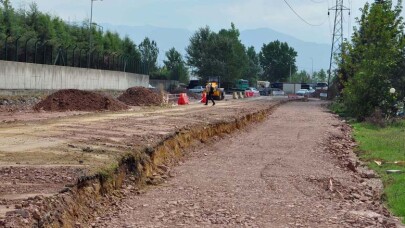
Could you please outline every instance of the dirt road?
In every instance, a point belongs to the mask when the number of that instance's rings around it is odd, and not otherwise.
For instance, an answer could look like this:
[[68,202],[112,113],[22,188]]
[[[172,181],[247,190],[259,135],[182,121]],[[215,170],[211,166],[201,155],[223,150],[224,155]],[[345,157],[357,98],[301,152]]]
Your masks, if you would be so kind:
[[25,210],[36,203],[30,199],[37,195],[48,196],[56,195],[67,187],[75,185],[80,177],[90,175],[103,167],[110,167],[119,162],[119,158],[130,151],[136,151],[146,147],[154,148],[167,138],[171,136],[181,129],[203,126],[224,121],[234,121],[238,118],[270,107],[275,104],[277,99],[269,97],[263,97],[240,100],[225,100],[217,103],[214,107],[196,103],[185,106],[165,107],[134,107],[130,110],[121,112],[108,112],[86,113],[75,112],[59,113],[33,112],[10,113],[0,112],[0,184],[0,221],[9,214],[21,207]]
[[238,227],[242,226],[257,227],[395,227],[395,219],[391,218],[380,202],[374,198],[378,188],[369,184],[371,175],[366,181],[359,173],[348,170],[340,165],[338,159],[324,146],[330,135],[339,135],[345,129],[341,121],[323,109],[319,102],[293,102],[282,106],[263,123],[253,125],[245,131],[236,133],[194,150],[183,164],[174,168],[171,172],[176,174],[164,184],[150,189],[143,194],[129,196],[119,203],[119,210],[112,210],[103,217],[98,217],[93,226],[98,227]]

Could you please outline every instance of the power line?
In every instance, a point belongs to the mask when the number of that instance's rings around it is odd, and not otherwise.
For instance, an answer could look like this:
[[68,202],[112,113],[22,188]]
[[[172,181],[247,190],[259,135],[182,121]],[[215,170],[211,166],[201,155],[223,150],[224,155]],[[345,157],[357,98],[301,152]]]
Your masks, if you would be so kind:
[[311,26],[322,26],[326,21],[326,20],[322,23],[318,24],[314,24],[310,23],[307,21],[296,12],[293,8],[287,1],[288,0],[284,0],[284,1],[287,5],[294,13],[297,17],[301,19],[302,21]]

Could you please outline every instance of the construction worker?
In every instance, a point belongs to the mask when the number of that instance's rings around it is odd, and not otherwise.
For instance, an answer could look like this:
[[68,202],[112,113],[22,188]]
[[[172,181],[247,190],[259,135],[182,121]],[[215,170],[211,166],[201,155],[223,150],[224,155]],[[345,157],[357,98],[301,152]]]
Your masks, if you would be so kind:
[[215,104],[213,96],[214,92],[214,89],[211,83],[208,83],[206,87],[206,92],[207,96],[205,105],[208,105],[208,100],[211,100],[213,104],[212,103],[213,107]]

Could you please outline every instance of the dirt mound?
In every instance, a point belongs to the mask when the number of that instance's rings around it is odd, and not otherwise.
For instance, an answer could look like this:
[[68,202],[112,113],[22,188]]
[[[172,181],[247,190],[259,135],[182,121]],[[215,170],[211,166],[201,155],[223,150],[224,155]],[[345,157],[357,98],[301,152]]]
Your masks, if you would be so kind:
[[123,103],[116,100],[108,96],[92,92],[73,89],[68,89],[66,90],[60,90],[50,95],[44,100],[40,102],[34,106],[34,110],[59,111],[98,111],[109,110],[114,111],[123,110],[129,107]]
[[163,97],[160,93],[153,90],[142,87],[134,87],[127,89],[125,93],[118,97],[118,99],[128,105],[135,106],[146,106],[161,105],[163,102]]

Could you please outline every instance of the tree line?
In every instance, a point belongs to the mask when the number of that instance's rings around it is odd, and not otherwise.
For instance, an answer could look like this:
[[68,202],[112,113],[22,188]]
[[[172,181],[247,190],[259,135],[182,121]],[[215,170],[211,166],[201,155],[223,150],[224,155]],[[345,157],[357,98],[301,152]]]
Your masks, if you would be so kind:
[[398,0],[396,5],[390,0],[381,1],[377,0],[370,4],[367,2],[362,10],[361,8],[362,16],[356,20],[358,25],[355,29],[351,39],[343,43],[342,50],[342,60],[339,65],[338,76],[335,80],[336,88],[341,95],[337,103],[340,107],[342,113],[355,118],[359,120],[363,120],[376,112],[382,112],[385,117],[393,117],[396,113],[399,101],[404,101],[405,91],[405,38],[404,31],[405,25],[404,20],[401,15],[403,5],[402,0]]
[[[163,66],[159,66],[157,62],[159,51],[157,43],[146,37],[138,46],[128,37],[121,38],[118,33],[103,30],[94,23],[91,27],[86,19],[81,24],[75,23],[67,23],[60,18],[46,13],[40,12],[36,3],[30,3],[28,10],[22,9],[15,10],[11,5],[10,0],[0,0],[0,45],[4,42],[12,43],[18,39],[22,42],[32,38],[56,47],[71,47],[76,46],[81,49],[85,49],[89,52],[108,53],[118,53],[140,61],[148,66],[151,79],[171,79],[187,83],[191,74],[198,76],[204,83],[211,76],[220,76],[224,85],[230,86],[238,79],[248,79],[252,84],[259,80],[263,80],[283,82],[287,81],[302,82],[325,80],[324,71],[316,72],[312,75],[304,71],[297,72],[296,60],[297,52],[285,42],[273,41],[263,45],[258,54],[254,47],[245,47],[240,40],[240,33],[233,23],[229,29],[222,29],[216,33],[208,27],[200,28],[192,36],[186,50],[187,54],[184,58],[174,47],[165,53],[166,58],[163,62]],[[90,33],[92,37],[92,46],[90,50]]]

